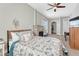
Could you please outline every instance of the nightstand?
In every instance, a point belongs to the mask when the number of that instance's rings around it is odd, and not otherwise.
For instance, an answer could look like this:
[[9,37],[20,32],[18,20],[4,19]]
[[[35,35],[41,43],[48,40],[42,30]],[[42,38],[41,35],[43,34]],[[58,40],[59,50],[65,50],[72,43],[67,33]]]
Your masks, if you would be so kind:
[[3,40],[0,39],[0,56],[3,56],[4,54],[4,44]]

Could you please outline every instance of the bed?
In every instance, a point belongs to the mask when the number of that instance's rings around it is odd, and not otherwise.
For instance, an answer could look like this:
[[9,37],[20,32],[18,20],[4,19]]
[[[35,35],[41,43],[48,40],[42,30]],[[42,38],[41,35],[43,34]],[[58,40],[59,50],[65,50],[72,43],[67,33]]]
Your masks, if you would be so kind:
[[7,45],[8,49],[7,47],[7,52],[9,56],[62,56],[63,55],[62,48],[62,44],[60,40],[56,38],[50,37],[44,37],[38,36],[34,36],[32,31],[29,29],[27,30],[17,30],[7,31]]

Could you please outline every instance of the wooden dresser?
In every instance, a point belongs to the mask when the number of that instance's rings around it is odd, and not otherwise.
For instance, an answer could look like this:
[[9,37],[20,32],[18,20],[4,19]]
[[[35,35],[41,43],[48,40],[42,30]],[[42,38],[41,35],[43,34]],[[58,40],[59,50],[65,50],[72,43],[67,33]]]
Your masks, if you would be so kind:
[[69,43],[71,48],[78,49],[79,51],[79,16],[76,17],[71,19],[70,20],[69,34],[69,38],[70,36]]
[[69,35],[70,37],[69,41],[70,47],[75,49],[79,49],[79,27],[73,27],[69,29],[70,33]]
[[79,27],[73,27],[69,29],[70,33],[69,35],[70,37],[69,41],[70,47],[75,49],[79,49]]

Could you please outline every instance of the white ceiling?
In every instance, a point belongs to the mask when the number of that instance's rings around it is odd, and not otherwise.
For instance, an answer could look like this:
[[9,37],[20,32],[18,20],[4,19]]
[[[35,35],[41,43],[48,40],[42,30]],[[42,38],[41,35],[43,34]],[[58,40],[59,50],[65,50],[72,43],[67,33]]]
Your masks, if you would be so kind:
[[57,11],[56,12],[52,11],[54,10],[52,9],[48,11],[46,10],[51,7],[52,6],[50,6],[46,3],[28,3],[28,5],[29,5],[38,11],[45,16],[49,18],[53,18],[53,16],[56,17],[64,16],[68,16],[71,15],[71,14],[75,9],[77,5],[77,3],[63,3],[59,5],[65,5],[67,7],[63,8],[57,8]]

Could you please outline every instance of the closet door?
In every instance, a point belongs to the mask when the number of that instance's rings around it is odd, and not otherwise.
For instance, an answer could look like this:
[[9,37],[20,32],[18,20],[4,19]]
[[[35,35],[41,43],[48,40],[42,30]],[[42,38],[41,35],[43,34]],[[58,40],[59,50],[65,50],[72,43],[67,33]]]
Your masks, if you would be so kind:
[[70,37],[69,42],[71,48],[75,48],[74,41],[75,41],[74,38],[75,40],[74,33],[75,28],[71,27],[73,28],[69,28],[69,39]]
[[75,49],[79,49],[79,28],[77,26],[75,29],[75,36],[74,34],[75,38]]

